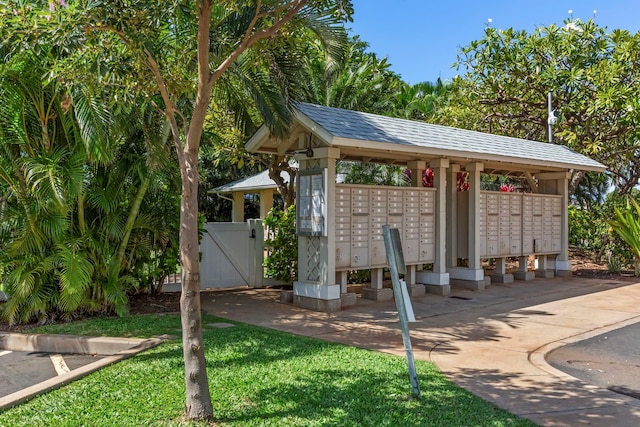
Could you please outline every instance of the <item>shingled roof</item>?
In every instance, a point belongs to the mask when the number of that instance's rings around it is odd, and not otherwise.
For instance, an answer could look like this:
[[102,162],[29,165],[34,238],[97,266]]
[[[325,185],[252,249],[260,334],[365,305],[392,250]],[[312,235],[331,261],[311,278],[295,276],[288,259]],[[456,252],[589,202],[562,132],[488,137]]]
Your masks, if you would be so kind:
[[[405,160],[425,160],[441,157],[460,162],[479,161],[546,170],[576,169],[590,171],[605,171],[605,166],[600,163],[561,145],[496,135],[415,121],[305,103],[296,103],[296,119],[299,125],[311,132],[328,146],[338,146],[346,159],[356,159],[357,153],[362,152],[362,158],[381,156],[388,159],[401,158]],[[294,141],[276,141],[268,136],[268,131],[263,128],[252,137],[247,144],[248,151],[267,152],[278,144],[293,144]]]
[[[242,191],[247,192],[271,189],[276,189],[277,187],[276,183],[269,176],[269,171],[265,170],[257,174],[234,181],[220,186],[210,191],[210,193],[228,193],[236,191]],[[289,180],[289,174],[283,171],[282,171],[281,176],[287,184]]]

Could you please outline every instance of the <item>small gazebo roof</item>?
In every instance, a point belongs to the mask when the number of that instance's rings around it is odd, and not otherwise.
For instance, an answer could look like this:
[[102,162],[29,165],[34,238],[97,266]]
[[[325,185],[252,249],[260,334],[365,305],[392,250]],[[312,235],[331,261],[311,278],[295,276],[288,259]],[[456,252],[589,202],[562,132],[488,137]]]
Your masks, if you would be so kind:
[[436,158],[445,158],[462,165],[477,161],[484,162],[489,169],[504,171],[524,171],[528,172],[555,171],[574,169],[588,171],[603,171],[607,168],[600,163],[561,145],[528,140],[473,131],[409,120],[305,103],[296,103],[295,122],[291,138],[285,141],[272,138],[264,125],[247,143],[246,147],[249,151],[282,154],[295,149],[296,138],[301,132],[312,133],[322,145],[340,148],[341,159],[348,160],[401,164],[414,160],[428,160]]
[[[276,183],[269,177],[269,171],[265,170],[257,174],[234,181],[217,187],[210,191],[210,193],[228,193],[241,191],[248,192],[270,189],[276,189],[277,187]],[[288,174],[283,171],[281,175],[285,182],[288,182],[289,178]]]

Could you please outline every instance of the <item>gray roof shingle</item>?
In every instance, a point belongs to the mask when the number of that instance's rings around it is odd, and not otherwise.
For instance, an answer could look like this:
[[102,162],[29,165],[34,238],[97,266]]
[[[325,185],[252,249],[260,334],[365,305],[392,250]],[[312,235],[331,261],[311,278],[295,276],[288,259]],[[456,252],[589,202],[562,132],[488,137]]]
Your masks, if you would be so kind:
[[[269,171],[265,170],[257,174],[234,181],[215,188],[209,192],[216,193],[225,193],[237,191],[247,191],[267,189],[277,189],[276,183],[269,177]],[[282,177],[287,183],[289,180],[289,175],[285,172],[281,172]]]
[[564,146],[553,144],[485,133],[409,120],[305,103],[297,103],[295,108],[335,137],[357,140],[414,146],[449,151],[453,155],[460,153],[478,154],[479,158],[486,155],[499,156],[520,163],[532,160],[578,169],[582,167],[588,170],[605,170],[605,166]]

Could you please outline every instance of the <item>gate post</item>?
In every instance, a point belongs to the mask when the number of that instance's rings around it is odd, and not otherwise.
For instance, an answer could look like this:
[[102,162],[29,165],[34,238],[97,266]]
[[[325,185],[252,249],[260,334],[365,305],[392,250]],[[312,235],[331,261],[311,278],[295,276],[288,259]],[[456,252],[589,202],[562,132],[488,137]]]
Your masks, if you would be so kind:
[[254,245],[249,253],[249,286],[255,288],[260,288],[264,286],[264,269],[263,265],[264,261],[264,229],[262,220],[258,219],[249,219],[248,222],[249,226],[250,236],[254,241]]

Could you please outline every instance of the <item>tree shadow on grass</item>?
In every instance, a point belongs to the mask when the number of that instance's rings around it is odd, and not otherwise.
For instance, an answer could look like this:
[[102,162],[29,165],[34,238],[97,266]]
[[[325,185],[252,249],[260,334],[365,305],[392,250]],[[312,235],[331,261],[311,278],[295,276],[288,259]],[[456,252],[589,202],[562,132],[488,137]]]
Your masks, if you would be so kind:
[[531,425],[477,398],[446,380],[442,375],[432,372],[419,374],[422,390],[422,399],[409,398],[409,383],[407,373],[397,369],[382,372],[359,367],[353,370],[343,369],[312,369],[295,375],[275,385],[266,386],[256,383],[246,397],[246,402],[231,413],[219,413],[217,419],[222,422],[255,425],[265,424],[378,426],[439,426],[494,425]]

